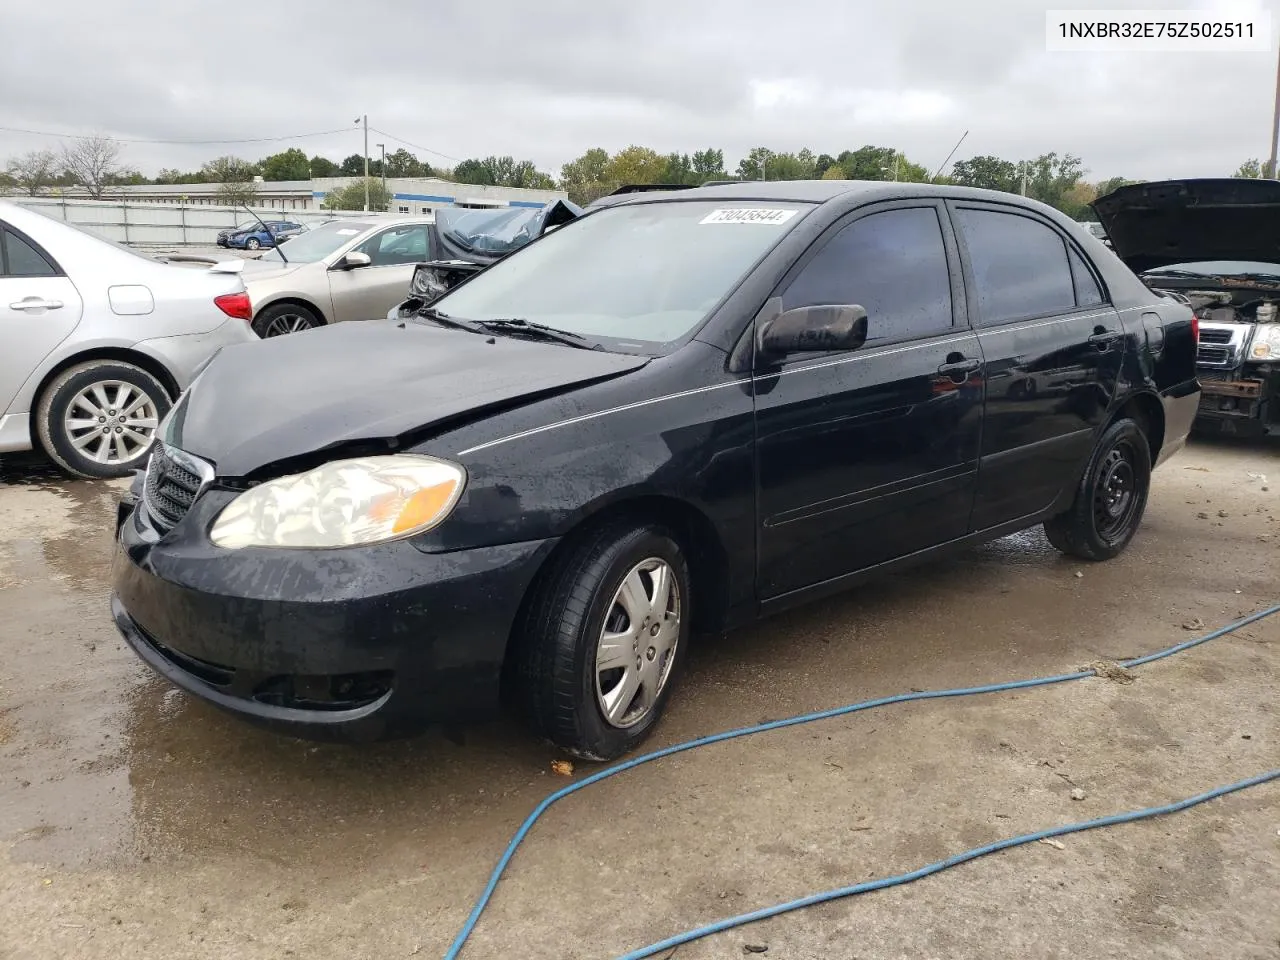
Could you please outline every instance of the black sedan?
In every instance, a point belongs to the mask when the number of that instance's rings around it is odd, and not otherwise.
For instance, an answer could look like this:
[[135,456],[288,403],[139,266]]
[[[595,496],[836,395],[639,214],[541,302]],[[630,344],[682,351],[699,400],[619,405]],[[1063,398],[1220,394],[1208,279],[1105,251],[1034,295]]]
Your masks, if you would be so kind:
[[934,555],[1040,524],[1063,552],[1096,561],[1117,555],[1136,533],[1146,504],[1151,469],[1182,446],[1197,405],[1195,320],[1186,305],[1153,294],[1092,235],[1048,207],[1010,195],[923,184],[824,182],[737,184],[622,198],[550,232],[403,318],[329,327],[223,350],[196,379],[160,428],[161,441],[120,509],[112,612],[127,642],[153,668],[187,691],[250,720],[307,737],[371,738],[490,715],[505,699],[520,706],[539,732],[582,757],[613,758],[642,741],[661,715],[691,640]]

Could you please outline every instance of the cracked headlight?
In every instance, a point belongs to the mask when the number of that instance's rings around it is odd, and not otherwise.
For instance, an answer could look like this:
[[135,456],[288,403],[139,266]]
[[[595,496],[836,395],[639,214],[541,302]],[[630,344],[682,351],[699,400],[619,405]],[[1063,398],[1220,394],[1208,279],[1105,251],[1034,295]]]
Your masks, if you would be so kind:
[[466,474],[461,466],[426,456],[399,454],[336,461],[297,475],[267,481],[238,496],[218,516],[209,535],[217,546],[232,549],[254,546],[290,548],[328,548],[379,543],[425,532],[443,521],[453,509],[466,483]]
[[1257,324],[1254,328],[1247,356],[1248,361],[1275,361],[1280,360],[1280,324]]

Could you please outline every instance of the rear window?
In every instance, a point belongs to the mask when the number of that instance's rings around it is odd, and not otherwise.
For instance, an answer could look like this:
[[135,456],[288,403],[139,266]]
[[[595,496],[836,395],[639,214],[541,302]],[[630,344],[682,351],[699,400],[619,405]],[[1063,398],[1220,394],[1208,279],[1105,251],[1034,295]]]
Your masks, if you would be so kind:
[[965,241],[976,285],[982,324],[995,324],[1068,312],[1076,308],[1076,294],[1065,243],[1061,236],[1049,227],[1027,216],[983,209],[963,208],[956,211],[956,219]]

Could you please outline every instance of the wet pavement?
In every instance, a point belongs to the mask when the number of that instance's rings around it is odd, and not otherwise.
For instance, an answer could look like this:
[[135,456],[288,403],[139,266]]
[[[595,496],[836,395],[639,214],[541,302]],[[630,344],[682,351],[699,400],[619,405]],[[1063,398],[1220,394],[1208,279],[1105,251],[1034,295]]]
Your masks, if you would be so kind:
[[[515,827],[545,795],[568,781],[549,772],[554,753],[507,720],[468,733],[462,745],[438,735],[356,749],[291,740],[251,728],[169,688],[125,650],[106,614],[112,516],[121,484],[68,481],[32,456],[0,461],[0,958],[376,958],[442,955]],[[913,867],[1007,835],[1172,800],[1280,765],[1280,616],[1142,670],[1130,685],[1100,679],[1016,693],[899,706],[713,746],[628,772],[557,804],[522,847],[463,957],[604,958],[736,912]],[[1029,677],[1149,652],[1188,638],[1197,619],[1209,629],[1280,599],[1280,443],[1199,442],[1157,472],[1145,526],[1127,554],[1107,564],[1082,564],[1059,557],[1036,530],[699,644],[654,745],[879,695]],[[678,959],[742,957],[744,945],[768,946],[767,957],[1278,957],[1280,944],[1280,784],[1270,784],[1161,820],[1063,838],[1063,849],[1037,843],[901,888],[796,913],[680,948]]]

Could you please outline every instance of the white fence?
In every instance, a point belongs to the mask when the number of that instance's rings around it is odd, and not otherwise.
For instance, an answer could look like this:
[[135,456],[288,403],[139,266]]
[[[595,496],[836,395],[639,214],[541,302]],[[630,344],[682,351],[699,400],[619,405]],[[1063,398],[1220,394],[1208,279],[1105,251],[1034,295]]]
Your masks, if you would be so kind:
[[[104,201],[12,196],[6,198],[26,207],[36,209],[47,215],[88,229],[108,239],[134,246],[155,247],[214,246],[218,232],[253,219],[242,207],[133,202],[116,199]],[[314,223],[339,217],[367,219],[387,216],[359,212],[306,210],[286,211],[258,208],[253,211],[265,221],[280,220],[302,223]]]

